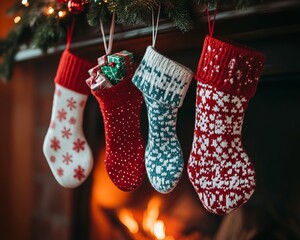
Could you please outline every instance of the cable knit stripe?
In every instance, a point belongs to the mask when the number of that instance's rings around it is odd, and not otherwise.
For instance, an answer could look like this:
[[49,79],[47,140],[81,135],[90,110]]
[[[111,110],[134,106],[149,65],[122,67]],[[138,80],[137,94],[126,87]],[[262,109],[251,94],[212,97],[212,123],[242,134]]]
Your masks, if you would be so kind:
[[88,70],[93,67],[94,64],[91,63],[74,55],[70,52],[67,50],[65,50],[62,55],[60,61],[56,75],[55,79],[55,83],[57,83],[64,87],[77,92],[80,93],[87,95],[89,94],[90,90],[86,83],[85,84],[85,80],[89,77]]
[[214,86],[218,90],[237,95],[240,95],[251,98],[255,93],[259,78],[261,74],[265,60],[265,58],[262,54],[244,46],[222,41],[207,35],[204,42],[203,49],[199,62],[197,72],[195,76],[196,80]]
[[158,101],[164,104],[170,105],[174,107],[180,107],[184,99],[190,83],[193,76],[193,72],[188,68],[172,60],[171,60],[157,52],[153,47],[149,46],[146,51],[141,63],[135,73],[132,81],[143,93],[149,97]]

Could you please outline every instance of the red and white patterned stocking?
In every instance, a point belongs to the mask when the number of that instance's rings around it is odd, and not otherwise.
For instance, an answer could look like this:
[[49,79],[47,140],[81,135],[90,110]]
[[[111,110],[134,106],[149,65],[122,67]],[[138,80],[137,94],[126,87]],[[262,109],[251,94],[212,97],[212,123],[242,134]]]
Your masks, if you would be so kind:
[[143,98],[141,93],[133,84],[131,80],[133,74],[129,75],[120,82],[112,87],[91,92],[96,98],[99,103],[104,120],[105,128],[106,154],[105,163],[108,174],[112,181],[120,190],[127,191],[133,191],[141,185],[145,172],[145,165],[144,160],[145,148],[140,129],[140,116],[141,106],[143,102]]
[[90,148],[87,142],[82,129],[83,113],[89,91],[85,81],[88,76],[88,71],[92,66],[90,63],[73,55],[66,49],[61,58],[55,79],[55,89],[53,101],[51,120],[50,125],[44,140],[43,151],[52,172],[56,180],[63,186],[69,188],[74,188],[81,184],[88,176],[93,166],[93,156]]
[[259,78],[263,67],[264,59],[263,55],[250,49],[244,47],[238,46],[207,36],[205,40],[196,75],[197,84],[196,117],[193,145],[188,164],[188,171],[189,177],[205,208],[212,213],[221,214],[229,213],[247,201],[251,196],[254,191],[255,185],[255,172],[252,164],[242,146],[241,134],[244,114],[249,102],[250,98],[254,96]]

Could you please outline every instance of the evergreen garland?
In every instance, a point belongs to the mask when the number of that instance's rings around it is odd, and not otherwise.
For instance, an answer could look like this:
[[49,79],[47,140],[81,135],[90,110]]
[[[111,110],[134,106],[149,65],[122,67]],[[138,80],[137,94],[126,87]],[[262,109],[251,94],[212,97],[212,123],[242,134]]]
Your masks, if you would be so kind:
[[[47,49],[65,38],[66,28],[70,23],[72,17],[78,18],[80,21],[84,21],[93,27],[99,27],[100,19],[104,22],[109,19],[112,12],[116,13],[116,21],[126,26],[131,25],[138,25],[151,26],[152,16],[152,10],[156,14],[160,5],[161,8],[161,18],[166,19],[173,23],[175,27],[184,32],[191,30],[195,23],[195,4],[203,8],[215,8],[217,5],[220,10],[224,4],[240,8],[263,0],[134,0],[84,0],[85,10],[79,14],[73,14],[68,11],[67,2],[59,0],[29,0],[29,6],[21,5],[21,1],[8,10],[8,14],[14,15],[19,14],[21,19],[10,32],[5,39],[0,40],[0,56],[2,60],[0,67],[0,77],[6,81],[11,78],[15,55],[22,45],[41,49],[45,53]],[[60,11],[67,16],[57,14]],[[47,13],[51,7],[52,11]]]

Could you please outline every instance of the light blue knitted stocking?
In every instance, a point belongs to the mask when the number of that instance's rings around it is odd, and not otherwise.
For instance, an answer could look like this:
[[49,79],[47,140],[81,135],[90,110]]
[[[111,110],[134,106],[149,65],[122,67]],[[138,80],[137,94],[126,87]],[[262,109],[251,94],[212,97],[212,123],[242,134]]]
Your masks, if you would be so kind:
[[152,47],[148,47],[142,61],[133,78],[133,82],[142,92],[147,106],[149,126],[148,141],[145,156],[145,160],[148,177],[152,185],[158,192],[165,193],[172,191],[177,184],[183,171],[183,158],[182,151],[176,133],[176,124],[178,108],[181,106],[193,75],[192,71],[176,62],[171,60],[160,54]]

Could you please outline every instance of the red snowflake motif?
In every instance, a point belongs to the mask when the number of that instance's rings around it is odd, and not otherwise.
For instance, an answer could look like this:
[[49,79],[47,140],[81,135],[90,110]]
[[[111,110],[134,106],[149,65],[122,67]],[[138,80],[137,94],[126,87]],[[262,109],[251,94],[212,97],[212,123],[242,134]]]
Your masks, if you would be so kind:
[[85,105],[85,100],[82,100],[79,104],[81,108],[82,106],[82,109]]
[[62,168],[58,168],[57,171],[58,176],[62,177],[64,174],[64,170]]
[[52,140],[51,138],[51,143],[50,147],[55,151],[56,151],[61,148],[60,146],[60,142],[55,136]]
[[81,141],[79,138],[74,142],[73,143],[74,147],[73,145],[73,150],[78,151],[76,152],[80,152],[80,151],[85,149],[84,147],[85,141]]
[[72,96],[71,98],[67,99],[67,103],[68,101],[67,107],[72,111],[74,109],[76,109],[76,102],[73,98]]
[[61,131],[63,139],[64,138],[70,139],[69,138],[72,134],[70,128],[68,128],[64,127],[62,131]]
[[53,163],[55,163],[56,159],[56,157],[52,155],[50,158],[50,161]]
[[67,112],[62,108],[59,112],[58,110],[58,114],[57,117],[60,122],[61,122],[61,121],[66,119]]
[[85,173],[84,175],[85,169],[83,168],[79,165],[78,166],[75,170],[74,168],[74,171],[75,173],[73,177],[78,179],[80,181],[85,178]]
[[67,165],[72,162],[73,162],[72,157],[72,155],[68,153],[67,153],[61,157],[63,157],[63,162]]
[[72,117],[69,119],[69,123],[72,125],[75,125],[76,121],[76,118]]
[[61,92],[60,89],[56,89],[55,92],[55,93],[57,96],[61,96]]
[[55,129],[55,122],[54,121],[50,121],[50,123],[49,128],[54,129]]

